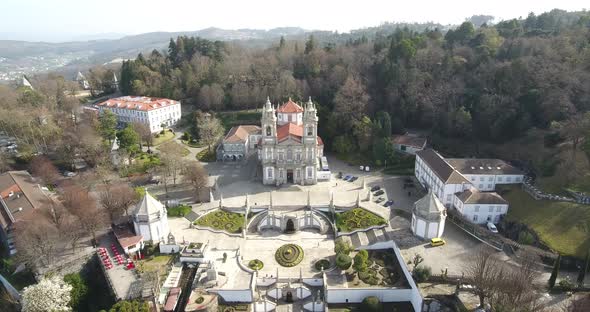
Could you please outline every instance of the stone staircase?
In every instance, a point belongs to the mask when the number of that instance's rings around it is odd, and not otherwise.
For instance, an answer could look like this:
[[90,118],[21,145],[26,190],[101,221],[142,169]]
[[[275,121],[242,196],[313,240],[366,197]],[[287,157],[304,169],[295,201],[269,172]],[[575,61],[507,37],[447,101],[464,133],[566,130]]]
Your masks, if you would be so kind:
[[381,242],[389,241],[390,239],[387,233],[385,228],[380,229],[373,229],[365,231],[360,231],[355,233],[348,236],[354,248],[358,248],[362,246],[366,246],[375,244]]

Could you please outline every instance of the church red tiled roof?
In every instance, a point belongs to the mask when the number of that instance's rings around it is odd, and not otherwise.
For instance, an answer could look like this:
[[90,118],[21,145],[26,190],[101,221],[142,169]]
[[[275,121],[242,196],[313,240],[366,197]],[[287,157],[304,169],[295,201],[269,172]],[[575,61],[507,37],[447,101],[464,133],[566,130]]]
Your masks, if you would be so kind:
[[301,139],[303,135],[303,128],[301,125],[297,125],[293,123],[288,123],[279,127],[277,130],[277,139],[279,142],[282,141],[290,136],[296,138]]
[[288,102],[287,102],[280,106],[277,110],[277,112],[282,113],[300,113],[304,111],[302,107],[296,103],[294,102],[289,98]]

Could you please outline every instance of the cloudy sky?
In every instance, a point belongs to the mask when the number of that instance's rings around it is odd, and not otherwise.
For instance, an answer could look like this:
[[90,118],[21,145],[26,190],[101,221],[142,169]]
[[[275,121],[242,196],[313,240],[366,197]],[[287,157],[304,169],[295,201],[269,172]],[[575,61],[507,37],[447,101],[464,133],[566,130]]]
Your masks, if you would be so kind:
[[156,31],[188,31],[211,27],[231,29],[244,28],[256,28],[265,29],[287,26],[297,26],[308,29],[348,31],[352,29],[378,25],[384,22],[423,22],[432,21],[444,24],[456,24],[475,14],[493,15],[499,20],[525,16],[530,12],[541,13],[556,8],[567,10],[581,10],[590,7],[590,1],[566,0],[497,0],[485,1],[463,0],[402,0],[298,0],[294,1],[246,0],[52,0],[1,0],[0,11],[0,39],[61,41],[87,37],[91,35],[135,34]]

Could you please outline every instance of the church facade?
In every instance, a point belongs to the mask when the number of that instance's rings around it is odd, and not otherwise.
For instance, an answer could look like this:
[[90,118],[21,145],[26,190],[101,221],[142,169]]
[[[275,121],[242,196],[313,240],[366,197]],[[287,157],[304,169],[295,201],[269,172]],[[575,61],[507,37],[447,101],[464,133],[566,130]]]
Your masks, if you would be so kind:
[[316,108],[310,98],[308,102],[304,104],[304,108],[290,99],[275,109],[269,99],[265,102],[261,119],[261,130],[262,134],[258,146],[258,158],[262,167],[263,183],[267,185],[278,185],[289,183],[305,185],[316,184],[318,180],[318,173],[321,169],[320,160],[323,156],[323,142],[317,134],[318,120]]

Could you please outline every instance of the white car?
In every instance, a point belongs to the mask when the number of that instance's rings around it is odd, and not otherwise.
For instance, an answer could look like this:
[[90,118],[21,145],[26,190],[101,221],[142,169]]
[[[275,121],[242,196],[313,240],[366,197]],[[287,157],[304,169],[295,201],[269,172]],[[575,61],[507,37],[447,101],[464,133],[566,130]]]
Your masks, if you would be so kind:
[[487,224],[487,228],[493,233],[498,233],[497,227],[491,222],[488,222]]

